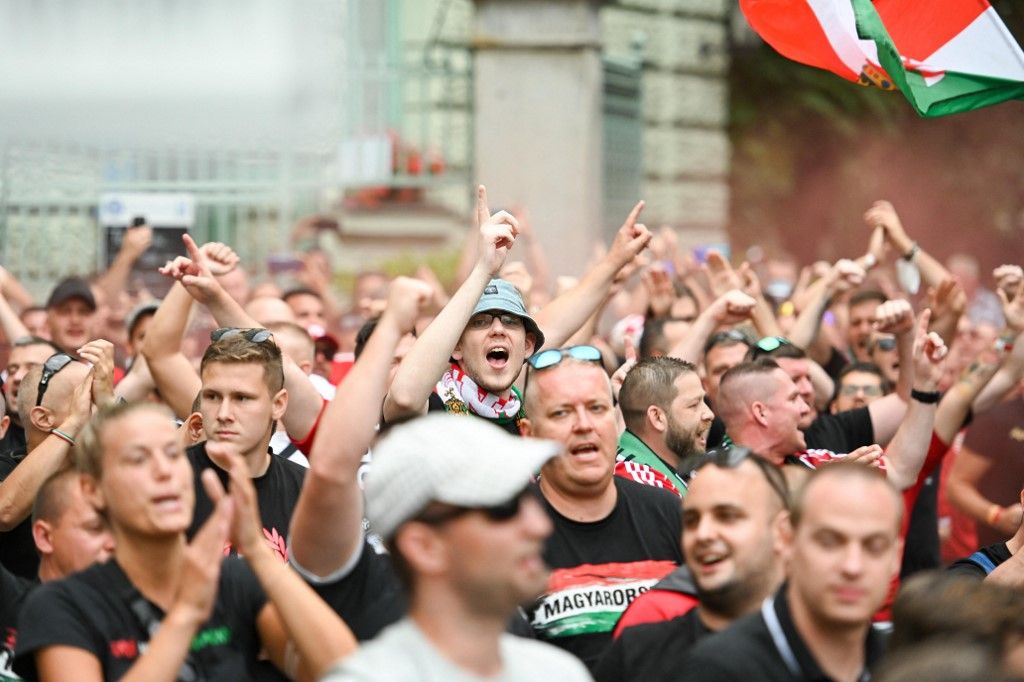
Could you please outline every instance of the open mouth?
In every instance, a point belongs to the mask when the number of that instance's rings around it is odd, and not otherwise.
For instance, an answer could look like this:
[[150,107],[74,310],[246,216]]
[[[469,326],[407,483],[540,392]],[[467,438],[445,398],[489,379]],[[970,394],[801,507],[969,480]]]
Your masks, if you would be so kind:
[[497,369],[502,369],[507,365],[509,358],[509,353],[507,349],[500,347],[496,347],[489,350],[486,354],[486,359],[489,365]]
[[571,455],[588,455],[597,454],[599,451],[598,445],[591,443],[587,443],[581,444],[572,447],[568,450]]
[[728,558],[728,554],[718,553],[707,553],[696,558],[696,563],[702,568],[710,569],[724,562]]
[[181,500],[180,496],[174,495],[167,495],[163,496],[159,496],[152,499],[153,503],[159,508],[166,511],[173,511],[178,509],[181,505]]

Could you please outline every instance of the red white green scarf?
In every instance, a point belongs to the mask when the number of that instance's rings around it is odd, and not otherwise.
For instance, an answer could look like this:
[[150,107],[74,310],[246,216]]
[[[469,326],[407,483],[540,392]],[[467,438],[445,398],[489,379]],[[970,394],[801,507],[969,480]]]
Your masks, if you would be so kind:
[[444,404],[447,412],[459,414],[472,414],[500,421],[514,420],[520,416],[522,404],[518,391],[513,387],[509,398],[502,398],[493,394],[478,386],[461,368],[458,364],[452,364],[434,388]]

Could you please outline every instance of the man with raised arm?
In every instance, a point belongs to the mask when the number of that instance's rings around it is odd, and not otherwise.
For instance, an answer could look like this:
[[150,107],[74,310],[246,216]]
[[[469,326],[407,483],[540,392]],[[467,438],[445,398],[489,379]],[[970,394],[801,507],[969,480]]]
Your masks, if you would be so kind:
[[[405,596],[388,558],[378,553],[365,537],[363,522],[363,496],[359,484],[360,461],[373,441],[395,349],[405,335],[411,331],[432,295],[428,284],[400,276],[389,286],[387,306],[353,366],[340,384],[336,398],[325,409],[310,455],[310,469],[293,517],[290,535],[291,563],[346,622],[360,641],[372,638],[383,628],[399,619],[405,613]],[[464,443],[454,443],[452,447],[466,447]]]
[[518,291],[508,282],[496,278],[519,232],[515,217],[503,211],[490,215],[484,186],[478,187],[477,214],[480,232],[478,257],[472,271],[406,356],[391,386],[384,404],[384,420],[391,421],[431,409],[473,414],[487,419],[515,434],[523,415],[521,394],[514,386],[526,357],[545,347],[558,347],[575,333],[604,301],[617,274],[644,249],[652,236],[645,226],[636,222],[644,202],[636,204],[617,234],[609,252],[573,289],[551,302],[534,318],[529,315]]

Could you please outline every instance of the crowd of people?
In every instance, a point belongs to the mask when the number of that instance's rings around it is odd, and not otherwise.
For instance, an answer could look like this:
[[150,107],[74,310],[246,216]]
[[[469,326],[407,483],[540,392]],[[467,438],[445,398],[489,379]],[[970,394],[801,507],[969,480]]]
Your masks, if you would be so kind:
[[[169,289],[159,301],[134,280],[134,264],[150,245],[153,227],[130,227],[109,270],[56,283],[43,306],[0,267],[0,328],[7,343],[0,438],[0,680],[599,680],[1007,680],[1024,678],[1024,401],[1024,269],[1006,264],[985,278],[968,254],[939,261],[906,231],[893,205],[879,200],[863,214],[864,254],[804,266],[752,250],[742,264],[717,251],[685,252],[669,227],[653,232],[640,222],[642,201],[579,278],[557,277],[524,216],[490,209],[482,186],[454,284],[446,288],[427,267],[408,278],[361,272],[347,302],[335,290],[330,258],[315,245],[320,217],[299,222],[303,269],[290,281],[252,280],[230,245],[183,238],[185,253],[161,268]],[[923,226],[914,226],[923,243],[939,240]]]

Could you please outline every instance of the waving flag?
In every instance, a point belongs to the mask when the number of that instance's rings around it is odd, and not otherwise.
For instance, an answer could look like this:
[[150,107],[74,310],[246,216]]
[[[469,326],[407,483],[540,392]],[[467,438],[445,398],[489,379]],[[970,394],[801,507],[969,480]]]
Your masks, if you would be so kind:
[[1024,98],[1024,53],[986,0],[787,0],[740,0],[740,6],[752,28],[777,51],[792,60],[831,71],[851,81],[890,90],[899,88],[921,116],[938,116],[970,110],[1012,99]]

